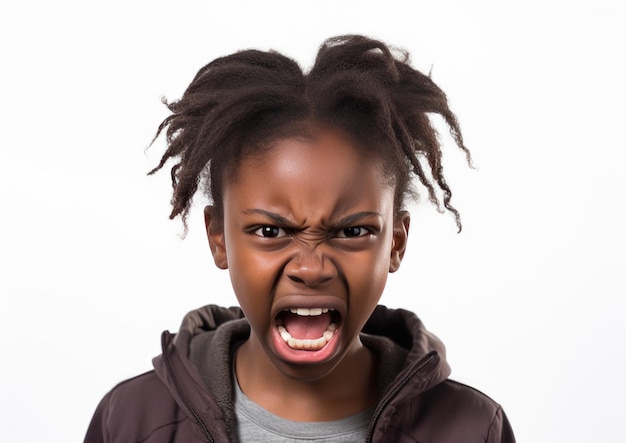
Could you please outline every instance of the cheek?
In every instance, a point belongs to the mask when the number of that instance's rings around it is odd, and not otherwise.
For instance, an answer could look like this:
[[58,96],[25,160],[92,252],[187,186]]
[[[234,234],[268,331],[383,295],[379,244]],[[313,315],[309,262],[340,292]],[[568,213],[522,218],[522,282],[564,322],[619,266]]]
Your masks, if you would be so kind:
[[254,306],[258,309],[262,309],[265,304],[265,309],[269,309],[269,302],[271,295],[272,288],[277,277],[277,270],[281,268],[278,262],[278,257],[271,257],[266,254],[258,253],[242,244],[231,242],[228,252],[229,256],[229,270],[232,287],[239,302],[242,307]]
[[367,272],[362,274],[361,279],[363,283],[361,286],[365,288],[369,293],[369,297],[378,301],[386,285],[388,273],[388,265],[381,264],[371,269]]
[[385,287],[389,271],[389,253],[385,247],[380,249],[363,255],[360,257],[353,257],[348,263],[346,270],[346,276],[352,288],[353,296],[365,298],[369,302],[377,302],[381,295]]

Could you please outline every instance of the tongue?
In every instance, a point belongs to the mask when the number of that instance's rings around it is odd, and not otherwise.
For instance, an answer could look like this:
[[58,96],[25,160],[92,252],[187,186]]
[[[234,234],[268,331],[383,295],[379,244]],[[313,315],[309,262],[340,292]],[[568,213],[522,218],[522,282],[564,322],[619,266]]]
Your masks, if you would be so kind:
[[282,319],[285,328],[293,338],[302,339],[316,339],[322,337],[324,332],[331,322],[331,317],[330,313],[323,314],[318,316],[301,316],[288,312],[283,315]]

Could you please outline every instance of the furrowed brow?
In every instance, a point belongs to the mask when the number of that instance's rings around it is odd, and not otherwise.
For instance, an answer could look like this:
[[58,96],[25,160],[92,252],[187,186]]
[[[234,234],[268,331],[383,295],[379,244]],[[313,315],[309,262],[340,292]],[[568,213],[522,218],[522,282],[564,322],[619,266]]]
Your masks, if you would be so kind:
[[[344,227],[351,226],[368,217],[375,217],[380,220],[382,216],[379,212],[371,211],[363,211],[357,213],[351,214],[337,221],[334,225]],[[246,214],[259,214],[265,217],[275,224],[281,226],[290,226],[294,223],[288,219],[280,215],[263,209],[252,208],[242,211]]]

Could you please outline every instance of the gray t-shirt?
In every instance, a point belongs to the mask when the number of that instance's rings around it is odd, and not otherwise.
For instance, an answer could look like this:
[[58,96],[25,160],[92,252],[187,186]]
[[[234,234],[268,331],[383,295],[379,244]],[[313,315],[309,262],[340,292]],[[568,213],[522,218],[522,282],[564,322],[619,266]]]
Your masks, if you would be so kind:
[[325,422],[300,422],[284,419],[269,412],[250,400],[240,389],[235,380],[235,411],[237,419],[236,431],[241,442],[268,443],[306,442],[348,443],[361,442],[366,440],[368,433],[368,426],[375,408],[338,420]]

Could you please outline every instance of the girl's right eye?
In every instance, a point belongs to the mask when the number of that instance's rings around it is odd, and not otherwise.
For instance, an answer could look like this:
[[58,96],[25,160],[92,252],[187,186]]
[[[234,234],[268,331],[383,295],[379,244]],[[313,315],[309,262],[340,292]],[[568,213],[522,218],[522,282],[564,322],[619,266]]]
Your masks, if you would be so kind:
[[252,233],[260,237],[267,238],[273,238],[284,237],[288,234],[281,228],[274,226],[268,225],[266,226],[262,226],[254,230]]

